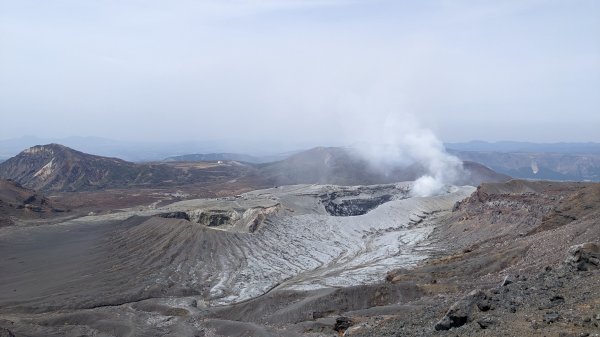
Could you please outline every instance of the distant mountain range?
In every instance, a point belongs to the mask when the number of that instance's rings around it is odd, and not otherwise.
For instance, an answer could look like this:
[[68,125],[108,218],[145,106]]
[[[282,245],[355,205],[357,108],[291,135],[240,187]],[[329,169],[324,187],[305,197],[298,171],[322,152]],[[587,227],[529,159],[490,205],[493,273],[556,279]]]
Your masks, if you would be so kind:
[[[385,172],[371,165],[351,149],[341,148],[316,148],[293,155],[283,160],[269,163],[254,164],[231,161],[204,163],[166,162],[156,163],[132,163],[120,159],[87,154],[58,144],[33,146],[0,164],[0,177],[11,179],[29,188],[45,191],[76,191],[108,188],[147,187],[158,187],[234,181],[244,178],[244,183],[247,188],[260,188],[272,186],[292,184],[325,184],[358,185],[386,183],[413,180],[426,173],[425,169],[417,164],[406,167],[395,167]],[[466,174],[460,184],[477,185],[484,181],[505,181],[511,178],[495,172],[480,164],[465,161]],[[225,156],[208,156],[212,159],[227,157]]]
[[[406,167],[394,167],[383,170],[374,167],[350,148],[330,147],[320,147],[298,153],[269,157],[262,157],[232,153],[194,154],[170,157],[161,162],[135,163],[116,158],[88,154],[62,145],[50,144],[28,148],[17,155],[0,163],[0,177],[12,179],[26,187],[41,191],[75,191],[111,188],[179,186],[190,184],[224,183],[232,180],[239,181],[241,186],[247,188],[260,188],[287,184],[314,183],[348,185],[362,185],[414,180],[427,171],[417,163]],[[540,144],[507,142],[498,143],[472,142],[460,144],[448,144],[449,152],[463,160],[467,174],[457,183],[475,185],[488,181],[504,181],[510,177],[530,179],[571,180],[578,181],[583,180],[600,181],[600,154],[593,153],[597,144],[544,144],[542,148],[552,152],[526,152],[525,150],[542,149]],[[518,148],[524,152],[506,152]],[[575,153],[560,153],[571,150]]]
[[463,160],[481,163],[498,172],[506,174],[515,178],[551,180],[589,181],[600,181],[600,143],[564,143],[542,144],[519,142],[503,142],[491,143],[479,141],[474,142],[446,144],[449,153],[453,154]]
[[[91,153],[102,156],[119,158],[127,161],[138,162],[160,161],[166,158],[201,153],[229,153],[233,152],[249,154],[261,162],[273,161],[283,159],[290,154],[289,149],[283,145],[246,142],[234,147],[226,142],[212,141],[184,141],[176,142],[154,141],[141,142],[137,141],[125,141],[94,137],[43,138],[31,136],[0,140],[0,160],[5,160],[18,154],[24,149],[40,144],[58,143],[85,153]],[[306,148],[299,144],[298,149]]]
[[248,163],[256,163],[254,164],[273,162],[285,159],[299,151],[294,152],[284,153],[275,155],[255,156],[245,154],[233,153],[218,153],[196,154],[189,154],[178,156],[169,157],[163,160],[163,162],[196,162],[229,161],[236,161]]
[[516,178],[528,179],[583,181],[600,181],[600,154],[574,154],[552,153],[519,153],[503,152],[481,151],[461,151],[451,150],[450,152],[463,160],[474,161],[481,163],[500,173],[506,174]]
[[252,163],[257,163],[262,162],[261,159],[250,155],[231,153],[211,153],[207,154],[190,154],[170,157],[163,160],[163,161],[168,162],[191,162],[214,161],[220,161],[231,160]]
[[600,143],[588,142],[579,142],[539,143],[527,142],[505,141],[495,142],[475,141],[460,143],[445,143],[445,149],[457,151],[495,152],[526,153],[544,153],[577,154],[600,154]]

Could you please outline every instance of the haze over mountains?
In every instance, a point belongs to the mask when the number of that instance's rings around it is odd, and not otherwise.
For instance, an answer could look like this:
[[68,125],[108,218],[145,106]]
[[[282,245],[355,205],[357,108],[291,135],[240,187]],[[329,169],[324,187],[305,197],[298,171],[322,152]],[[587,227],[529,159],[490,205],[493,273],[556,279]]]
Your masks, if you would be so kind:
[[568,154],[600,154],[600,143],[590,142],[567,142],[545,143],[510,141],[486,142],[488,141],[472,141],[460,143],[444,143],[447,150],[468,151],[490,152],[519,153],[545,153]]
[[[43,191],[71,191],[94,190],[109,188],[179,186],[198,183],[219,182],[230,184],[242,179],[253,188],[295,184],[328,184],[351,185],[379,184],[415,180],[428,172],[423,163],[412,163],[402,166],[390,166],[386,170],[374,165],[358,154],[355,150],[344,148],[329,148],[321,147],[298,153],[284,160],[269,163],[255,164],[230,160],[214,160],[210,162],[182,162],[134,163],[115,158],[104,157],[83,153],[58,144],[37,145],[28,149],[0,164],[0,177],[14,180],[28,187]],[[463,165],[465,172],[455,183],[460,184],[477,185],[483,181],[507,181],[509,177],[495,172],[477,163],[467,162]]]
[[178,156],[174,156],[166,158],[161,161],[170,162],[192,162],[215,161],[237,161],[249,163],[265,163],[283,160],[296,153],[302,151],[294,151],[290,152],[270,155],[256,156],[238,153],[215,153],[193,154],[187,154]]
[[[480,163],[498,172],[515,178],[534,179],[600,181],[600,143],[542,143],[520,142],[492,142],[474,141],[466,143],[450,143],[444,144],[448,151],[465,161]],[[103,156],[120,158],[129,161],[181,161],[185,162],[208,161],[235,161],[249,163],[265,163],[279,161],[301,151],[276,152],[264,148],[260,155],[230,152],[209,152],[228,148],[221,145],[207,143],[199,144],[194,142],[173,144],[147,144],[115,141],[107,139],[89,137],[74,137],[60,140],[73,145],[76,150]],[[0,162],[19,153],[25,148],[41,143],[39,138],[31,137],[0,141]],[[198,149],[205,148],[207,152],[199,153]]]
[[99,137],[76,137],[52,138],[29,136],[0,140],[0,160],[5,160],[18,154],[24,149],[37,145],[54,143],[61,144],[79,151],[109,157],[114,157],[133,162],[160,161],[171,157],[202,153],[241,153],[240,155],[250,155],[260,161],[271,161],[284,158],[287,153],[308,147],[304,144],[298,144],[294,146],[262,142],[258,139],[254,142],[232,143],[220,140],[186,141],[125,141]]
[[[290,155],[314,146],[299,143],[295,145],[256,142],[232,143],[217,140],[207,141],[178,141],[174,142],[140,141],[126,141],[97,137],[76,137],[52,138],[29,136],[6,139],[0,139],[0,160],[5,160],[16,155],[25,149],[37,145],[54,143],[61,144],[79,151],[107,157],[114,157],[133,162],[171,160],[180,156],[215,154],[224,154],[236,156],[246,156],[254,162],[263,162],[281,160]],[[504,141],[492,142],[483,141],[457,142],[443,143],[447,150],[520,153],[600,154],[600,143],[588,142],[569,142],[547,143]],[[196,159],[190,157],[183,157],[184,161]]]
[[495,152],[465,151],[451,151],[449,152],[464,160],[476,161],[485,165],[497,171],[511,176],[517,178],[542,180],[575,181],[600,181],[600,154],[572,154],[550,153],[517,153]]
[[448,151],[463,160],[479,162],[498,172],[506,174],[516,178],[579,181],[583,180],[592,181],[600,181],[600,143],[562,143],[544,144],[520,142],[504,142],[492,143],[477,141],[475,142],[445,144]]

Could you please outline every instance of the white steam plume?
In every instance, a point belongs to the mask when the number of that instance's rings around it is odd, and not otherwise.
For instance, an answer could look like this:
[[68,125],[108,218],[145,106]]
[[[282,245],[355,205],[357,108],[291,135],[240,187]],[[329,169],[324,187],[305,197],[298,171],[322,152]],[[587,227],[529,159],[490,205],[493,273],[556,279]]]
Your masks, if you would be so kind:
[[462,161],[446,152],[442,143],[430,129],[421,127],[414,117],[409,115],[387,114],[383,119],[373,118],[366,124],[361,125],[362,142],[357,146],[359,153],[377,168],[388,170],[399,167],[409,168],[413,166],[422,167],[426,173],[415,180],[412,191],[414,196],[431,196],[440,193],[444,187],[457,181],[463,174]]

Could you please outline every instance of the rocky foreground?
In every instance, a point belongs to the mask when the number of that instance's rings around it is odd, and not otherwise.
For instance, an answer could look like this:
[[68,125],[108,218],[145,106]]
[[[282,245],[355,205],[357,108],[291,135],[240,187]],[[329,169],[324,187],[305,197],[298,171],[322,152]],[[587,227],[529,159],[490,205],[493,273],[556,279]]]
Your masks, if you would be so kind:
[[511,181],[507,183],[484,184],[477,189],[450,187],[442,195],[429,198],[412,198],[409,184],[350,187],[303,185],[251,192],[235,198],[189,200],[161,207],[130,209],[72,220],[57,225],[4,227],[0,236],[0,280],[0,334],[20,336],[445,336],[596,336],[600,330],[600,247],[600,184]]
[[430,260],[414,269],[391,271],[386,280],[393,284],[417,283],[427,294],[417,300],[405,303],[401,311],[374,317],[355,316],[351,319],[354,324],[344,335],[356,336],[599,336],[600,329],[600,184],[511,181],[504,184],[484,184],[470,197],[457,204],[447,222],[436,229],[434,236],[439,241],[447,241],[450,254]]

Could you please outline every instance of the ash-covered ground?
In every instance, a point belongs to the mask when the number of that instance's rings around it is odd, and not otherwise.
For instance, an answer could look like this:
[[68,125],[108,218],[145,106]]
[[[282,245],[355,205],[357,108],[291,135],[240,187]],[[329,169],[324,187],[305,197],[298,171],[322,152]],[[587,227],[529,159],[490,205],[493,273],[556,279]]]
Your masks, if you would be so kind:
[[[511,181],[497,184],[485,184],[478,188],[449,186],[439,195],[431,197],[412,197],[411,183],[348,187],[329,185],[298,185],[255,191],[233,197],[187,200],[163,206],[136,207],[44,225],[26,221],[0,229],[0,333],[18,336],[411,336],[449,335],[494,336],[515,335],[580,336],[597,334],[600,315],[598,259],[600,184]],[[589,242],[578,249],[570,246]]]

